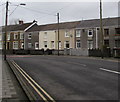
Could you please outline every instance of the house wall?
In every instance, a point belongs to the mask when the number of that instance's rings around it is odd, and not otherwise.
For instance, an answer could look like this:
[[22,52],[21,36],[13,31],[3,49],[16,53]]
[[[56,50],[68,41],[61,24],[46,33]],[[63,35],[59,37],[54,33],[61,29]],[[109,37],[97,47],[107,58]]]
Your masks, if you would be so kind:
[[[86,49],[84,48],[88,49],[88,45],[89,47],[88,42],[89,40],[93,41],[93,49],[95,49],[99,48],[100,50],[101,46],[101,37],[100,28],[98,27],[94,27],[96,28],[85,28],[76,29],[77,30],[82,30],[81,33],[81,37],[77,37],[76,36],[75,41],[80,40],[81,42],[81,49]],[[109,26],[107,27],[103,27],[103,34],[104,42],[104,46],[106,46],[105,44],[105,40],[108,40],[109,44],[108,48],[109,47],[111,49],[115,48],[115,40],[120,40],[120,35],[116,35],[115,28],[119,28],[116,26]],[[91,29],[93,30],[93,36],[92,37],[88,37],[88,30]],[[107,36],[105,36],[104,28],[105,29],[109,29],[109,35]],[[83,29],[84,29],[84,33],[83,30]]]
[[[59,41],[61,41],[61,48],[59,45],[60,48],[59,49],[62,50],[66,48],[65,46],[65,42],[68,41],[69,43],[69,48],[75,48],[74,44],[75,46],[74,42],[75,44],[75,34],[74,36],[75,30],[73,29],[60,29],[59,32]],[[56,40],[58,43],[58,31],[56,34]],[[68,31],[68,37],[65,36],[65,32]],[[56,48],[58,49],[58,44],[56,44],[57,47]]]
[[[45,49],[43,50],[50,49],[56,49],[57,45],[57,42],[55,38],[56,38],[56,31],[54,30],[49,30],[45,31],[40,31],[39,34],[39,49]],[[46,41],[47,43],[47,47],[44,46],[44,42]],[[51,44],[54,43],[54,45]],[[45,34],[46,32],[46,36]]]
[[[37,49],[35,50],[39,49],[39,31],[35,31],[31,32],[25,32],[24,36],[25,40],[24,38],[25,44],[24,48],[27,49],[32,49],[34,50]],[[37,41],[38,43],[38,49],[35,44]],[[31,39],[28,38],[28,35],[31,34]],[[31,43],[31,48],[28,47],[28,44]]]

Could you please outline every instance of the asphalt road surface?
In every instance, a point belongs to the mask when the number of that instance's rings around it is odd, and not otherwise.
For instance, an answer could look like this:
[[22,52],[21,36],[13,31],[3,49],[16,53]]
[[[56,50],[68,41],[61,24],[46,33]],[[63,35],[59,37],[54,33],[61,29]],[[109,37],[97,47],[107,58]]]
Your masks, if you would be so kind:
[[118,80],[119,75],[120,75],[118,67],[118,62],[114,61],[101,60],[82,57],[78,57],[50,56],[12,56],[8,58],[13,60],[25,71],[40,85],[56,100],[118,100],[119,93],[118,88],[119,85]]

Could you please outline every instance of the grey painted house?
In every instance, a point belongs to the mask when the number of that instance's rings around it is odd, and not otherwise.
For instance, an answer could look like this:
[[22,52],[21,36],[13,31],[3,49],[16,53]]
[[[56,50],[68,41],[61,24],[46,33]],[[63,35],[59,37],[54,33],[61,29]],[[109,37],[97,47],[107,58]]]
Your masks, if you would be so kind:
[[[76,48],[81,48],[92,49],[96,49],[100,48],[101,35],[100,32],[100,20],[98,19],[92,19],[94,20],[89,20],[81,21],[81,23],[77,26],[76,31]],[[120,27],[118,25],[118,17],[114,18],[107,18],[103,19],[103,30],[104,42],[104,46],[111,48],[109,49],[120,48]]]

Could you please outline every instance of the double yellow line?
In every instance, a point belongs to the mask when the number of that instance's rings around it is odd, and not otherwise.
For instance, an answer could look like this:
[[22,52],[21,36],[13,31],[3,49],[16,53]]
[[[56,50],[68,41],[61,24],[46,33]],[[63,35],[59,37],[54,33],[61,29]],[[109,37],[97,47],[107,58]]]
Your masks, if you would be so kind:
[[[37,93],[46,102],[52,101],[51,102],[55,102],[55,100],[17,64],[14,61],[11,61],[12,63],[15,67],[33,88]],[[40,91],[42,91],[42,93]],[[42,93],[44,93],[44,95]],[[36,86],[38,86],[36,87]],[[39,87],[37,88],[37,87]],[[40,88],[38,89],[38,88]],[[39,91],[39,90],[41,90]]]

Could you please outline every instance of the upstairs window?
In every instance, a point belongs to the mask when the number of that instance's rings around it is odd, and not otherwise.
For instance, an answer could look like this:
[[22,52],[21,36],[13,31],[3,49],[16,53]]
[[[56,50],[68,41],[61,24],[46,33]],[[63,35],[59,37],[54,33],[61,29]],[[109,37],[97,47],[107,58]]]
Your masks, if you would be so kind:
[[44,37],[46,40],[47,36],[47,32],[44,32]]
[[105,38],[107,36],[109,36],[109,29],[104,29],[104,34]]
[[32,34],[30,32],[28,35],[28,39],[31,39],[32,38]]
[[93,30],[89,29],[91,30],[88,30],[88,37],[93,37]]
[[80,37],[81,35],[81,30],[76,30],[76,37]]
[[7,40],[10,40],[10,33],[8,33],[7,36]]
[[14,33],[14,39],[18,39],[18,34],[16,33]]
[[21,31],[20,33],[20,39],[23,39],[24,37],[23,33]]
[[120,34],[120,28],[115,28],[115,32],[116,34]]
[[65,32],[65,37],[69,37],[69,31],[67,29]]
[[0,40],[2,40],[2,34],[0,34]]

